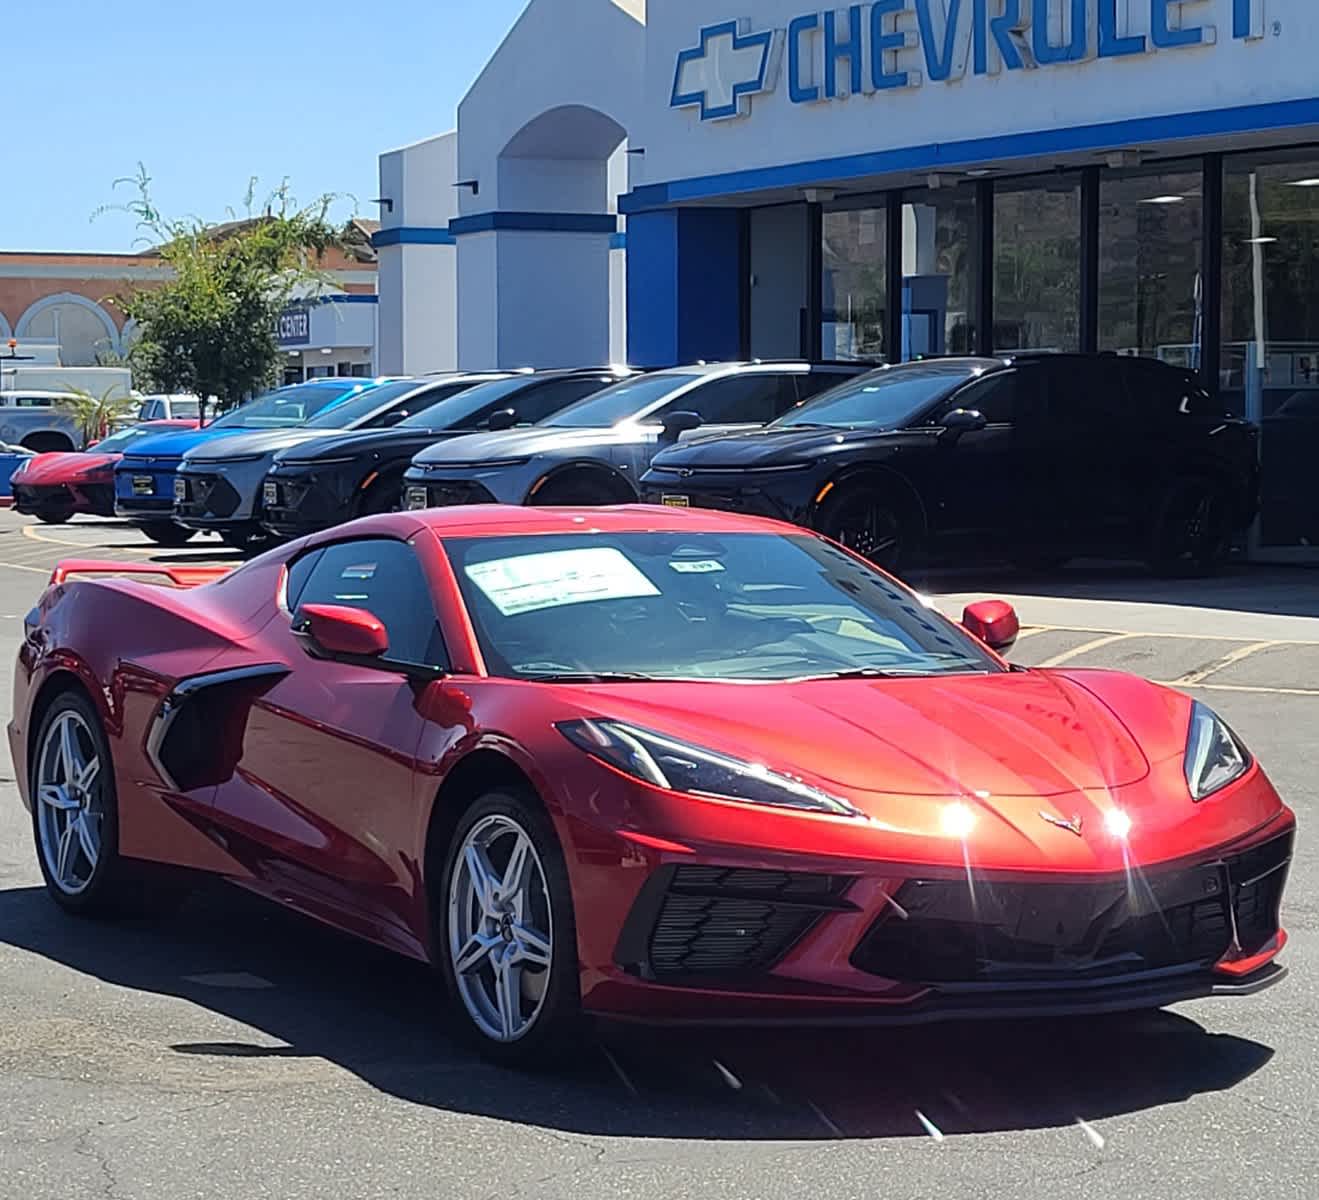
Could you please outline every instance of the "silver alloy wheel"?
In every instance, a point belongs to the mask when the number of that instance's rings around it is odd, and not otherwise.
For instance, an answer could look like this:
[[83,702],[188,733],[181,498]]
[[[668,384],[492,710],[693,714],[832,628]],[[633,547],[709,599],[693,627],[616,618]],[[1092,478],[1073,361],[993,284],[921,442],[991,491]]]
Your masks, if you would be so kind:
[[36,787],[37,819],[41,851],[50,878],[62,892],[77,896],[88,887],[99,861],[104,813],[101,773],[102,765],[92,731],[78,711],[65,710],[51,723],[39,751]]
[[477,822],[465,837],[451,877],[448,913],[449,953],[457,990],[471,1018],[485,1036],[496,1042],[513,1043],[525,1035],[535,1023],[546,998],[553,950],[553,925],[548,888],[542,862],[527,832],[511,817],[493,814]]

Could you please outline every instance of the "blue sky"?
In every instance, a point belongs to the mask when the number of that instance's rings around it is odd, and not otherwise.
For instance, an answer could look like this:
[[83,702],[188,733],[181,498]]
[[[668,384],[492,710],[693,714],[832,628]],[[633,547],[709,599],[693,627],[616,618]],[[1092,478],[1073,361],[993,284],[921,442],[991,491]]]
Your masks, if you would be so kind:
[[156,205],[168,214],[224,219],[226,206],[239,206],[252,174],[269,187],[286,177],[303,203],[327,192],[355,194],[362,216],[376,217],[377,153],[454,127],[456,104],[525,6],[527,0],[387,0],[378,4],[332,0],[231,0],[220,6],[192,0],[25,0],[5,5],[0,30],[0,72],[7,116],[0,152],[0,250],[132,250],[137,235],[131,218],[116,213],[90,220],[97,207],[126,197],[111,186],[116,178],[133,174],[140,160],[153,178]]

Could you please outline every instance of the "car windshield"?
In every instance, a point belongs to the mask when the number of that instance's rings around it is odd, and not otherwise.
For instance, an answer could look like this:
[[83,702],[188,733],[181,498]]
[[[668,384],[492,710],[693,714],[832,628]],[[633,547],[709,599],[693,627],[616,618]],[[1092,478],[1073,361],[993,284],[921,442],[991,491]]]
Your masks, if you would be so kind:
[[326,408],[304,423],[307,428],[336,430],[350,428],[369,417],[381,408],[387,408],[423,386],[418,380],[406,379],[368,387],[364,390]]
[[160,427],[152,428],[148,426],[133,426],[118,432],[90,445],[87,450],[96,453],[120,453],[133,439],[146,435],[162,433]]
[[964,364],[929,362],[882,368],[840,385],[793,409],[773,423],[769,428],[812,426],[885,429],[900,428],[922,411],[977,374],[979,370]]
[[891,580],[823,540],[810,535],[637,532],[454,538],[445,541],[489,671],[499,676],[529,679],[775,681],[856,676],[900,677],[955,673],[992,673],[1004,669],[969,637]]
[[376,386],[369,381],[352,382],[346,379],[334,379],[281,388],[259,397],[213,422],[209,428],[248,429],[279,428],[301,425],[311,417]]
[[661,372],[639,377],[611,386],[563,410],[543,424],[555,427],[582,428],[605,428],[642,417],[666,400],[670,394],[683,385],[691,383],[697,377],[687,372]]
[[451,393],[429,407],[417,412],[399,424],[398,428],[415,428],[431,430],[444,430],[463,427],[463,422],[508,398],[512,407],[511,398],[529,383],[532,377],[526,375],[464,387],[456,396]]

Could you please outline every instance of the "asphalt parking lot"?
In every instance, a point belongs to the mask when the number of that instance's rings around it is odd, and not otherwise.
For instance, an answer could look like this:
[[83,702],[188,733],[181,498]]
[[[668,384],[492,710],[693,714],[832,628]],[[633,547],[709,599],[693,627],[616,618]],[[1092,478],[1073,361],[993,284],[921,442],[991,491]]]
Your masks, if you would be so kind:
[[[0,1196],[26,1200],[353,1197],[610,1197],[870,1200],[1093,1197],[1123,1200],[1314,1197],[1319,1171],[1318,853],[1308,833],[1319,799],[1319,571],[1240,569],[1218,580],[1169,587],[1129,569],[1080,569],[1049,579],[981,571],[921,581],[950,614],[971,596],[1010,595],[1028,628],[1012,657],[1025,664],[1121,667],[1188,690],[1220,710],[1262,760],[1303,823],[1286,909],[1290,978],[1254,1000],[1198,1002],[1165,1013],[1104,1019],[869,1032],[614,1035],[568,1074],[539,1078],[488,1067],[449,1037],[439,996],[425,971],[221,889],[206,889],[169,920],[115,926],[63,919],[41,893],[28,823],[7,764],[0,778]],[[56,560],[73,555],[192,562],[227,558],[215,541],[163,552],[117,523],[82,520],[52,530],[0,511],[0,683],[7,694],[22,619]]]

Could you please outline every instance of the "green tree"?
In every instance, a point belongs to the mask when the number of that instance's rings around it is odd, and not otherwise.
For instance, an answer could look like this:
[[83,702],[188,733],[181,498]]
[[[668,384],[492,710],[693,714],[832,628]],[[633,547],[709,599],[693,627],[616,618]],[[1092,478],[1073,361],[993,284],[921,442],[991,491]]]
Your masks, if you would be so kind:
[[137,194],[127,203],[106,208],[134,215],[143,237],[172,271],[171,278],[159,286],[134,288],[109,301],[137,324],[138,338],[129,355],[136,377],[151,390],[172,393],[190,392],[202,398],[204,408],[211,397],[225,410],[272,383],[280,360],[276,331],[277,318],[292,298],[316,289],[326,278],[319,266],[329,248],[342,246],[342,227],[329,220],[334,197],[327,195],[307,207],[298,207],[285,183],[274,191],[259,211],[253,212],[254,179],[245,198],[246,217],[216,225],[196,218],[167,218],[154,206],[150,179],[142,166],[136,176],[116,181],[115,187],[131,186]]

